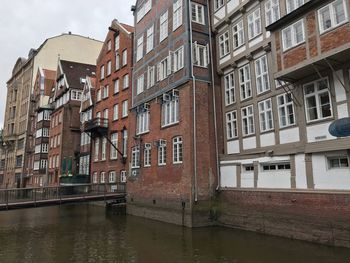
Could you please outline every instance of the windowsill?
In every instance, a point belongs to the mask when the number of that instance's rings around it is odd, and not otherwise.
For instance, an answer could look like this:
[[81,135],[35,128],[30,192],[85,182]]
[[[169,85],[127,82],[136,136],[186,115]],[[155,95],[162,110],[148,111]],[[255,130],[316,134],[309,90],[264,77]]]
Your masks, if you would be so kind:
[[230,55],[230,52],[229,52],[221,56],[219,56],[219,58],[220,60],[224,58],[229,55]]
[[271,91],[271,88],[268,89],[263,91],[259,93],[258,92],[257,90],[257,97],[262,96],[266,94]]
[[325,118],[315,120],[307,121],[306,120],[306,125],[312,125],[317,124],[331,120],[334,120],[334,116],[330,116]]
[[248,100],[252,99],[252,96],[249,97],[242,99],[242,97],[240,102],[242,103],[243,101],[243,103],[248,101]]
[[292,125],[288,125],[281,127],[280,125],[279,129],[280,131],[292,128],[299,127],[295,124],[290,124]]
[[173,162],[174,165],[179,165],[183,164],[183,162]]
[[121,92],[117,91],[119,92],[114,92],[113,94],[114,96],[119,94]]
[[150,168],[152,166],[150,165],[144,165],[144,168]]
[[115,69],[114,72],[117,72],[121,69],[119,68],[117,69]]
[[179,124],[180,122],[179,121],[174,123],[173,123],[162,126],[161,125],[161,129],[165,129]]
[[260,135],[261,135],[273,132],[275,133],[275,129],[273,128],[271,129],[262,131],[261,129],[260,131]]
[[228,104],[227,105],[225,101],[225,107],[230,107],[234,105],[235,103],[236,105],[236,101],[233,102]]
[[[192,64],[196,67],[201,68],[208,69],[208,66],[204,66]],[[209,64],[208,63],[208,65],[209,65]],[[174,73],[175,73],[175,72],[174,71]]]
[[191,20],[192,23],[194,23],[205,26],[206,25],[204,21],[203,23],[197,21]]
[[261,31],[260,33],[256,35],[251,38],[248,38],[248,42],[250,42],[254,40],[263,34],[262,33]]
[[246,45],[246,43],[242,43],[242,44],[238,46],[233,48],[233,51],[235,51],[241,48]]
[[119,118],[117,119],[113,119],[112,122],[116,122],[120,119]]
[[165,164],[158,164],[159,167],[163,167],[167,165]]
[[341,26],[347,23],[349,23],[349,21],[347,20],[333,27],[327,29],[323,31],[320,30],[320,36],[324,35],[322,34],[327,34],[329,32],[334,30],[335,29],[336,29]]
[[228,142],[232,141],[236,141],[239,140],[238,136],[236,137],[228,139],[230,138],[226,138],[227,143]]
[[144,135],[150,132],[149,131],[149,130],[141,133],[137,133],[136,135],[138,136],[140,135]]
[[252,133],[254,134],[242,135],[243,139],[254,137],[258,136],[257,135],[256,133]]
[[126,116],[122,116],[122,119],[124,119],[128,117],[128,115]]

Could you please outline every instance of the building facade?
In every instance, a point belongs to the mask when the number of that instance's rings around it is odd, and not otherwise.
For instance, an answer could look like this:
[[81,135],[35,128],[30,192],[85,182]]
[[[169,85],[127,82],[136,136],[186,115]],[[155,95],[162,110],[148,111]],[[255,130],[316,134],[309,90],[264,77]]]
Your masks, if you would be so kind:
[[85,123],[85,131],[90,133],[93,139],[92,143],[91,162],[91,179],[92,183],[107,184],[112,187],[116,187],[116,183],[126,181],[126,174],[128,171],[127,153],[129,125],[129,111],[131,95],[132,62],[133,52],[132,48],[133,44],[133,27],[120,23],[116,20],[113,20],[106,37],[105,42],[97,61],[97,76],[93,112],[93,119]]
[[69,33],[47,39],[43,43],[37,50],[31,49],[27,58],[19,58],[16,63],[12,72],[12,76],[7,83],[7,95],[4,124],[4,139],[6,146],[6,158],[7,162],[4,174],[4,182],[10,187],[25,187],[30,177],[27,173],[27,167],[25,167],[26,150],[28,134],[29,110],[31,103],[30,99],[32,94],[38,69],[42,68],[50,70],[56,70],[58,58],[81,62],[84,63],[94,64],[102,45],[100,41]]
[[47,185],[48,152],[49,150],[49,138],[45,134],[44,130],[48,130],[50,127],[50,122],[52,109],[49,104],[49,98],[56,81],[56,72],[54,71],[39,68],[35,81],[33,92],[31,96],[30,101],[28,125],[28,135],[24,165],[28,179],[27,180],[27,185],[35,187]]
[[47,134],[43,132],[43,136],[49,137],[48,174],[48,181],[49,185],[54,184],[69,184],[77,182],[81,179],[80,183],[86,183],[90,181],[88,177],[80,178],[79,174],[81,129],[80,128],[80,113],[82,93],[86,82],[86,76],[95,76],[96,72],[96,66],[94,65],[73,62],[60,59],[58,63],[55,90],[50,102],[53,108],[51,115],[51,124]]
[[135,21],[134,56],[132,99],[132,106],[130,122],[130,172],[128,182],[128,212],[134,214],[183,225],[194,226],[210,224],[208,217],[210,206],[210,200],[217,186],[217,175],[216,156],[218,149],[215,125],[216,88],[213,84],[213,78],[211,50],[211,33],[209,26],[207,1],[172,1],[146,0],[137,2],[133,8]]

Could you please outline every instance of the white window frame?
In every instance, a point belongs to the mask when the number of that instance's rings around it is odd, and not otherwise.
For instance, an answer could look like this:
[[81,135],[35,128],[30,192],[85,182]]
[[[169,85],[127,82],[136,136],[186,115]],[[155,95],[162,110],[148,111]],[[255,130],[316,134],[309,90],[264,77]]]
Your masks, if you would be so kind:
[[146,143],[144,147],[144,167],[151,167],[151,150],[152,148],[150,143]]
[[143,49],[144,37],[142,33],[142,37],[141,35],[137,40],[137,50],[136,61],[140,61],[138,60],[142,59],[143,55]]
[[147,111],[139,112],[137,115],[136,122],[137,120],[136,134],[138,135],[143,134],[149,132],[150,117],[150,113],[149,110],[145,110]]
[[115,94],[119,93],[120,89],[120,85],[119,78],[115,80],[114,81],[114,94]]
[[209,49],[208,45],[202,45],[195,42],[193,45],[194,56],[194,60],[193,64],[198,67],[200,67],[207,68],[209,64]]
[[102,81],[105,77],[105,67],[103,64],[100,69],[100,78]]
[[[336,0],[323,7],[318,10],[318,18],[320,33],[322,34],[331,30],[347,22],[348,22],[347,6],[344,0]],[[335,4],[341,2],[342,8],[343,13],[344,11],[344,20],[342,21],[337,22],[337,16],[336,11]],[[328,9],[329,15],[329,22],[330,24],[328,28],[325,28],[324,25],[323,19],[322,12]]]
[[227,74],[224,76],[224,80],[225,98],[225,105],[228,106],[236,102],[235,93],[235,79],[234,72],[232,72]]
[[235,109],[234,111],[228,112],[226,114],[226,132],[227,140],[229,140],[234,139],[238,137],[238,133],[237,118],[237,112]]
[[235,49],[236,49],[244,45],[245,44],[245,40],[244,29],[243,19],[242,19],[236,23],[232,26],[233,38],[233,45]]
[[167,38],[168,34],[168,10],[160,16],[160,34],[159,32],[160,39],[159,41],[160,43]]
[[219,52],[220,58],[224,57],[230,53],[229,40],[229,33],[230,32],[226,31],[220,35],[219,38]]
[[116,183],[116,172],[114,171],[110,171],[109,174],[109,183]]
[[179,164],[183,163],[183,140],[181,136],[178,136],[173,138],[173,164]]
[[122,118],[124,118],[128,116],[128,100],[124,100],[122,103]]
[[214,3],[214,11],[216,11],[222,7],[224,6],[224,0],[214,0],[213,3],[214,1],[213,5]]
[[110,59],[107,63],[107,76],[111,75],[112,71],[112,62]]
[[123,49],[122,56],[122,66],[126,66],[127,64],[127,57],[128,59],[127,52],[128,54],[127,49],[125,49],[124,51]]
[[158,146],[158,166],[165,166],[166,164],[166,143],[164,140],[164,144]]
[[254,110],[253,105],[250,105],[241,109],[242,123],[242,132],[243,136],[249,136],[255,134],[254,112]]
[[275,22],[280,19],[280,6],[279,4],[280,0],[266,0],[265,5],[266,22],[266,26],[267,26]]
[[125,74],[123,77],[123,89],[125,89],[129,87],[129,74]]
[[261,11],[260,9],[261,8],[257,8],[249,14],[248,14],[247,18],[248,22],[248,39],[251,40],[253,39],[262,33]]
[[192,22],[194,22],[200,24],[205,25],[204,8],[204,6],[200,4],[193,2],[191,2],[191,16]]
[[290,13],[298,8],[304,4],[306,2],[303,0],[286,0],[286,8],[287,14]]
[[147,40],[146,49],[146,53],[148,53],[153,50],[154,46],[154,25],[152,25],[147,31]]
[[239,78],[240,90],[240,95],[241,101],[245,100],[252,97],[252,91],[251,78],[250,65],[249,63],[243,66],[238,69]]
[[107,159],[107,140],[106,138],[102,138],[101,149],[101,160],[104,161]]
[[113,160],[117,160],[118,158],[118,151],[112,146],[113,145],[118,148],[118,132],[116,132],[111,134],[111,143],[113,144],[110,147],[110,159]]
[[101,172],[100,175],[100,183],[103,184],[101,183],[106,183],[106,179],[105,175],[106,173],[105,172]]
[[164,101],[163,100],[161,112],[162,110],[162,116],[161,121],[162,127],[166,127],[174,124],[179,123],[179,98],[175,97],[174,97],[166,101]]
[[173,72],[177,72],[178,71],[184,67],[184,47],[182,46],[176,50],[173,54]]
[[258,103],[259,114],[260,126],[260,131],[263,132],[269,131],[274,129],[273,111],[272,108],[272,102],[271,98],[266,100],[265,100]]
[[[280,128],[283,128],[295,125],[296,121],[295,116],[294,105],[292,97],[292,94],[285,93],[278,96],[277,95],[277,100],[279,119],[279,124]],[[292,114],[292,121],[290,117]]]
[[120,46],[120,35],[117,35],[115,38],[115,51],[118,51]]
[[260,94],[269,90],[270,90],[270,82],[268,68],[269,68],[268,63],[267,56],[265,55],[255,60],[255,68],[256,84],[257,94]]
[[96,138],[95,140],[94,147],[94,161],[98,161],[99,160],[100,144],[100,138]]
[[144,74],[140,75],[137,79],[136,91],[136,95],[137,95],[141,94],[144,90],[144,82],[145,84],[144,78]]
[[[283,51],[286,51],[292,48],[305,42],[305,34],[304,19],[301,19],[285,28],[282,31],[282,39]],[[299,40],[297,38],[297,25],[300,24],[301,22],[302,38],[303,39]],[[289,43],[286,43],[287,39],[286,34],[288,32],[290,32],[290,46]]]
[[174,31],[182,25],[182,13],[183,15],[182,2],[184,0],[176,0],[173,4],[173,31]]
[[154,86],[155,84],[155,66],[150,66],[148,67],[147,76],[147,88],[150,88]]
[[118,120],[119,116],[119,105],[117,104],[116,103],[113,107],[113,121],[114,121]]
[[140,147],[138,146],[134,146],[131,151],[131,168],[134,169],[136,168],[140,168]]
[[[327,156],[327,166],[328,170],[337,169],[349,169],[349,157],[346,155],[343,155],[339,156]],[[333,165],[332,161],[336,160],[338,161],[338,166],[333,166]],[[344,160],[346,160],[346,163],[344,163]],[[343,159],[343,163],[342,161]]]

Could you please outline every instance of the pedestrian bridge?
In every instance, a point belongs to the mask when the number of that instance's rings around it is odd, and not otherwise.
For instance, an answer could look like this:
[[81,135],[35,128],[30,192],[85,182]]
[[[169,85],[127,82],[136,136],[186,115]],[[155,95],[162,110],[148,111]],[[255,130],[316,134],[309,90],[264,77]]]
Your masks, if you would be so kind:
[[90,184],[68,185],[52,187],[24,188],[4,189],[0,189],[0,210],[6,210],[24,208],[29,208],[42,206],[57,205],[69,203],[83,202],[102,201],[114,200],[121,201],[125,200],[126,192],[126,186],[124,182],[111,185],[107,184]]

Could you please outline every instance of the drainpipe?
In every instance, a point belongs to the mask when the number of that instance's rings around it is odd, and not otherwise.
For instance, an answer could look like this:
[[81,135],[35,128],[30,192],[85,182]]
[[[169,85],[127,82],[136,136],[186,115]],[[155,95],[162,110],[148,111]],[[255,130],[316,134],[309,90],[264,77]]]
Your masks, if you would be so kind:
[[209,30],[209,43],[211,66],[212,87],[213,104],[213,108],[214,114],[213,113],[214,120],[214,124],[215,142],[216,162],[216,168],[217,172],[218,184],[215,190],[219,190],[221,181],[221,178],[219,166],[219,162],[218,143],[217,120],[216,113],[216,106],[215,85],[214,66],[212,42],[211,22],[211,18],[209,12],[210,11],[209,0],[207,0],[207,6],[208,10],[207,14]]
[[193,146],[194,170],[194,201],[196,202],[198,201],[198,197],[197,166],[197,147],[196,128],[196,79],[194,75],[193,56],[193,50],[192,46],[193,44],[192,25],[192,21],[190,17],[191,11],[191,2],[192,1],[188,0],[188,17],[190,29],[190,40],[191,68],[191,76],[193,83]]

